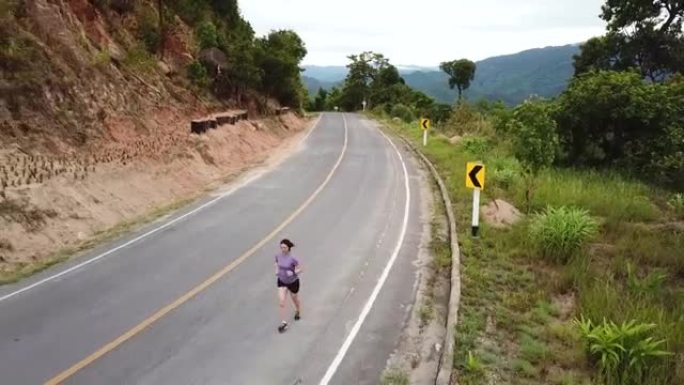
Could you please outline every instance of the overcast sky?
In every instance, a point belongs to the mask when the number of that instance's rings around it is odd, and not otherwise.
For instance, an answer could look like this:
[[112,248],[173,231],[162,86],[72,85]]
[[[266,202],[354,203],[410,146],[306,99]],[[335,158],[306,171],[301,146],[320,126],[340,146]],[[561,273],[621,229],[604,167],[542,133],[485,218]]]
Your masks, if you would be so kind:
[[497,55],[512,53],[531,48],[578,43],[603,33],[606,24],[598,17],[603,0],[397,0],[241,0],[240,6],[244,16],[252,25],[258,35],[263,35],[273,29],[293,29],[303,38],[309,52],[303,64],[334,65],[347,63],[346,55],[367,50],[382,52],[396,65],[436,65],[443,61],[466,57],[474,61]]

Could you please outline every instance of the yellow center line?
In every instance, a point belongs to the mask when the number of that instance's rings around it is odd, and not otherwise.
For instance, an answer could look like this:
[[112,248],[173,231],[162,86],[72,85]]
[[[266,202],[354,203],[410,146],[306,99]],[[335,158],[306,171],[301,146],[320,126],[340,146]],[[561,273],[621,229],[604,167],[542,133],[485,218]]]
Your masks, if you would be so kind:
[[335,164],[322,183],[291,215],[264,238],[243,254],[210,277],[171,303],[165,306],[120,336],[100,348],[80,361],[45,382],[46,385],[55,385],[61,383],[132,338],[142,331],[185,303],[233,270],[250,257],[259,249],[265,245],[295,219],[301,212],[305,210],[328,184],[339,167],[347,150],[348,138],[348,130],[345,118],[342,114],[345,134],[343,147]]

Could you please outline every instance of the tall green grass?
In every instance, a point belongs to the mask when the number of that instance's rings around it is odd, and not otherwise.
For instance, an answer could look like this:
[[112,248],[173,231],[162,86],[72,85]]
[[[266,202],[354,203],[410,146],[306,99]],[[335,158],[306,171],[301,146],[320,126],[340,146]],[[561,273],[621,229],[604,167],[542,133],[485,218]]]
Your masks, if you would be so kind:
[[597,234],[598,224],[589,214],[586,210],[562,206],[557,208],[549,207],[543,212],[535,215],[530,225],[530,236],[535,247],[541,256],[558,263],[566,263],[574,256]]
[[[659,218],[661,214],[659,210],[651,201],[649,196],[653,191],[641,183],[627,181],[617,175],[603,172],[587,171],[579,171],[564,169],[552,169],[544,172],[537,179],[532,203],[533,209],[540,209],[548,205],[553,206],[570,206],[581,207],[589,210],[592,215],[604,217],[611,221],[653,221]],[[521,188],[517,193],[518,199],[522,201],[524,192]]]

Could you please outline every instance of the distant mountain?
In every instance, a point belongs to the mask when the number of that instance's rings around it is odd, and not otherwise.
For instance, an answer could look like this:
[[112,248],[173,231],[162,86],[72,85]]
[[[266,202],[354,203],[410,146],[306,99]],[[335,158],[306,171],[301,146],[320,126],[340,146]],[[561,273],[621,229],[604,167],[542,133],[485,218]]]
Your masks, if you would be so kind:
[[[516,54],[494,57],[477,62],[476,77],[464,95],[471,100],[487,99],[492,100],[501,100],[510,105],[517,104],[531,95],[550,97],[556,96],[564,90],[573,74],[572,57],[579,52],[579,44],[540,48],[523,51]],[[447,75],[437,69],[411,66],[397,66],[408,85],[427,94],[444,103],[453,103],[457,97],[457,91],[449,89]],[[306,70],[303,74],[316,80],[341,81],[346,75],[346,67],[341,66],[313,67],[305,66]]]
[[322,88],[328,90],[335,86],[341,86],[344,78],[342,80],[334,81],[322,81],[316,78],[310,77],[303,74],[302,79],[307,89],[310,96],[313,96],[318,93],[318,90]]
[[[515,54],[490,58],[477,62],[476,77],[464,95],[472,100],[478,100],[482,98],[490,100],[502,100],[508,104],[516,104],[533,94],[545,97],[552,97],[558,95],[567,87],[567,82],[573,76],[572,56],[579,52],[579,45],[567,45],[559,47],[550,47],[528,50]],[[402,76],[411,87],[420,90],[442,102],[451,103],[457,98],[457,91],[448,89],[448,75],[437,71],[415,72]]]
[[345,79],[348,69],[344,66],[326,66],[306,65],[302,67],[304,69],[303,76],[313,78],[323,82],[335,82]]

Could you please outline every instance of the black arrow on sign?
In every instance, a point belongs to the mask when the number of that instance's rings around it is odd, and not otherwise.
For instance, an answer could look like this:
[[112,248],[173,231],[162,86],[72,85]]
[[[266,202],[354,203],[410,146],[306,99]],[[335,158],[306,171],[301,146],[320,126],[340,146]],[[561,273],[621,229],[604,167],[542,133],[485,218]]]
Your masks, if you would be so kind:
[[428,129],[428,120],[423,120],[422,122],[422,126],[424,129]]
[[475,165],[468,175],[472,183],[475,187],[480,188],[482,187],[477,177],[478,172],[484,167],[481,165]]

